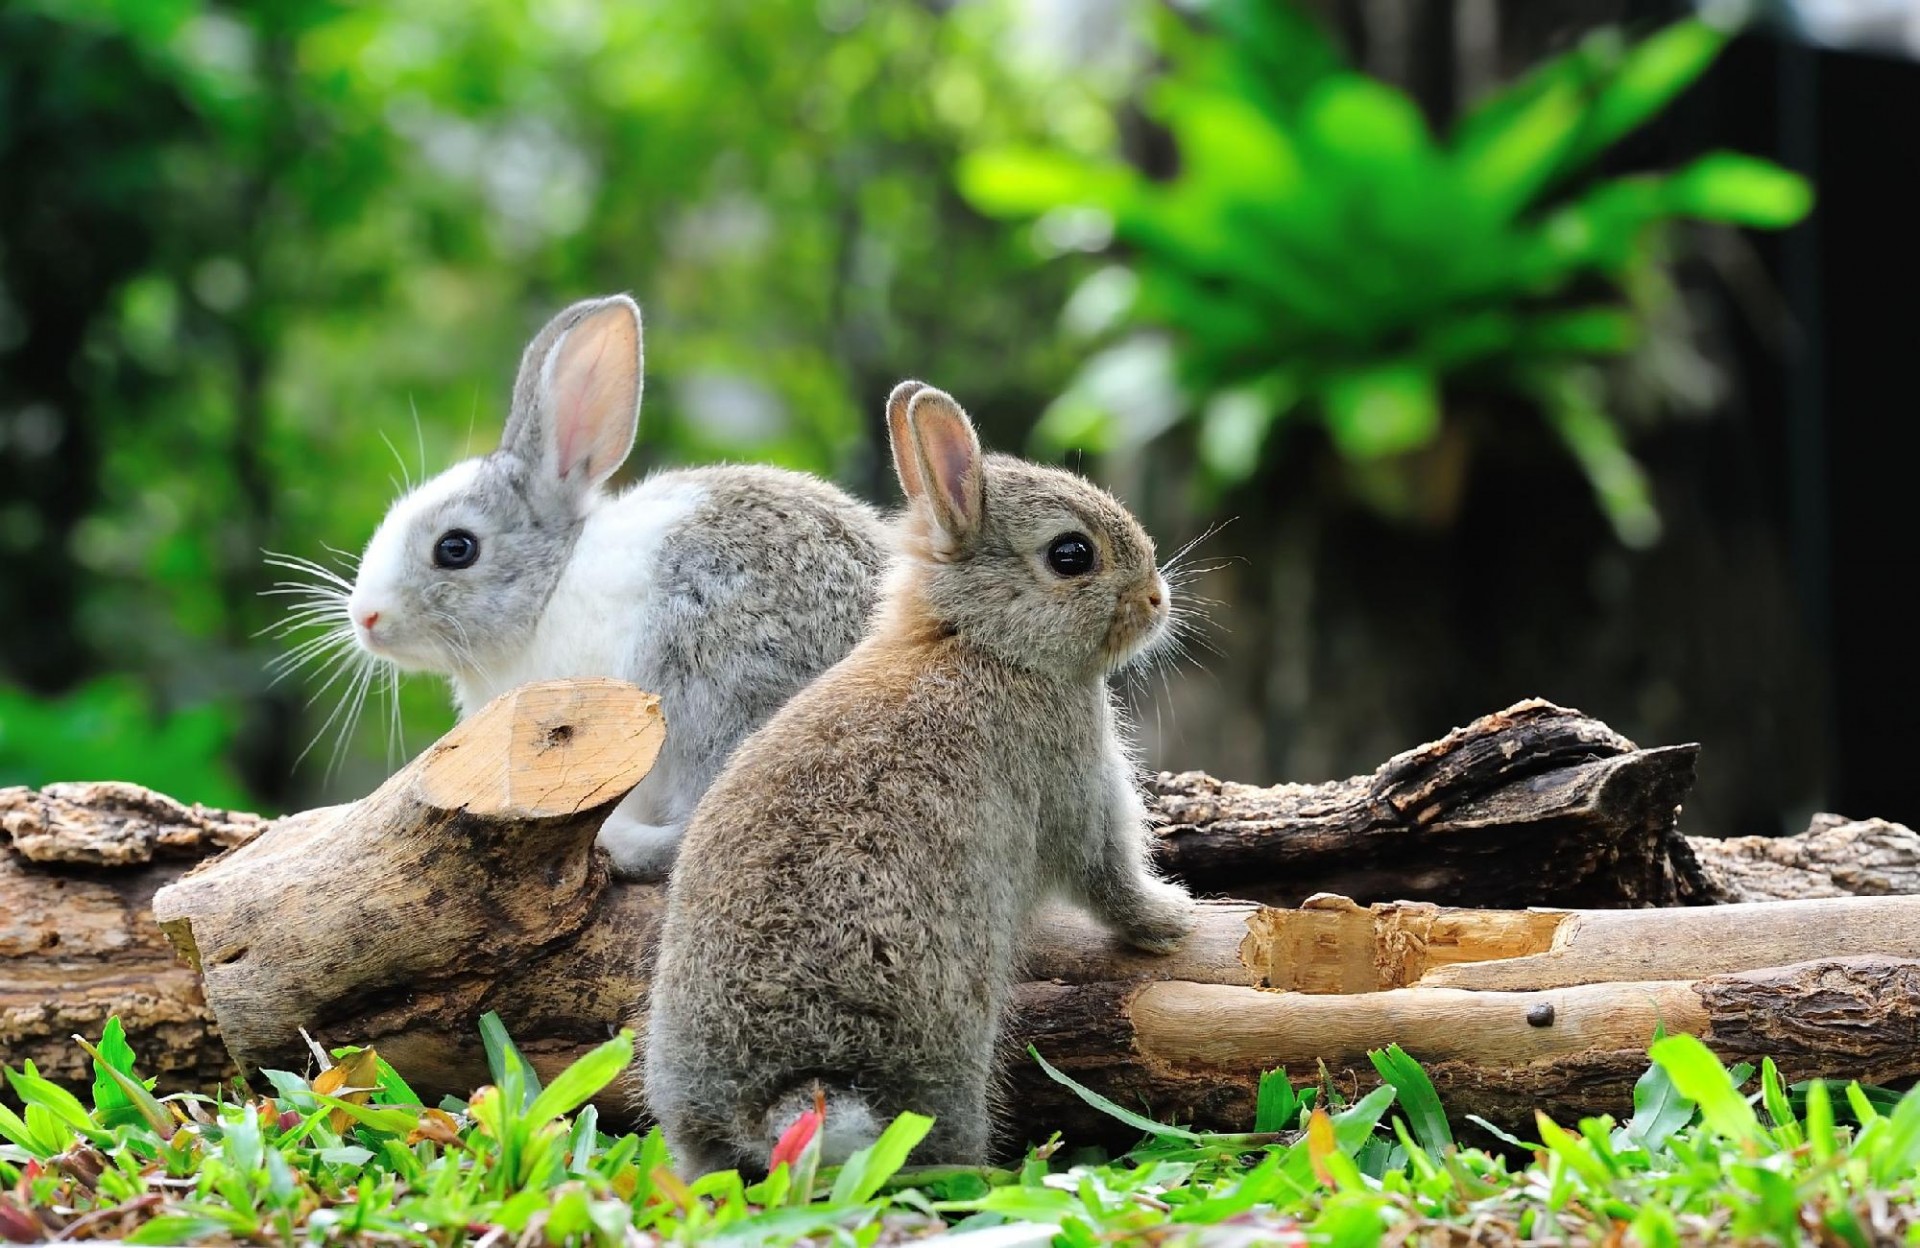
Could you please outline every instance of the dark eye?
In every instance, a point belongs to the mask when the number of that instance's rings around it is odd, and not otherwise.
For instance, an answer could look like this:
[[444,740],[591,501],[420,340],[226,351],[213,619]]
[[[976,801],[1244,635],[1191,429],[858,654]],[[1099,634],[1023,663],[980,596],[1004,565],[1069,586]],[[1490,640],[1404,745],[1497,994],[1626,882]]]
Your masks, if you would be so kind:
[[1047,562],[1054,572],[1064,577],[1072,577],[1082,575],[1092,570],[1095,560],[1095,552],[1091,540],[1079,533],[1069,533],[1053,540],[1047,550]]
[[471,566],[477,559],[479,552],[479,540],[468,531],[456,529],[443,534],[436,542],[433,554],[435,564],[439,567],[449,569],[461,569]]

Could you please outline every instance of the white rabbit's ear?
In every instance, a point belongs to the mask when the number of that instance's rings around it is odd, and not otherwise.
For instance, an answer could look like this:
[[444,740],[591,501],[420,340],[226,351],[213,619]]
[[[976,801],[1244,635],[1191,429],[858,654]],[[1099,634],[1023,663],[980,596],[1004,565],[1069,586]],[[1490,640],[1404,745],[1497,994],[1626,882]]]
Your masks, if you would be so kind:
[[501,446],[563,484],[584,491],[606,480],[626,459],[636,436],[643,371],[642,323],[639,307],[624,294],[575,304],[556,316],[528,346],[515,387],[514,403]]
[[924,493],[916,458],[916,453],[908,422],[908,406],[915,395],[928,388],[924,383],[908,379],[896,385],[889,395],[886,406],[890,449],[894,465],[904,493],[909,500],[917,499]]
[[948,394],[928,387],[915,394],[908,403],[908,423],[915,451],[915,468],[923,490],[916,497],[924,500],[947,542],[947,553],[956,553],[970,544],[979,533],[984,511],[984,492],[980,445],[970,418]]

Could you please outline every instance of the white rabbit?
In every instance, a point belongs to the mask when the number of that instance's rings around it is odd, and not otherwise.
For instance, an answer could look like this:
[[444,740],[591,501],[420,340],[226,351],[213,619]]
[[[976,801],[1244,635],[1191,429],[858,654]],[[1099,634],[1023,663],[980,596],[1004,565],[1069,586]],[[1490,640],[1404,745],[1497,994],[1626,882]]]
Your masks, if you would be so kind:
[[640,309],[628,297],[616,295],[569,306],[532,339],[523,356],[501,445],[493,454],[459,463],[396,501],[365,549],[347,606],[353,637],[366,652],[399,668],[446,675],[462,716],[525,681],[610,675],[660,695],[668,734],[656,766],[611,817],[599,836],[623,878],[656,877],[671,865],[682,827],[734,745],[813,677],[845,655],[861,636],[885,563],[888,533],[876,511],[816,477],[766,466],[721,466],[659,472],[617,495],[601,489],[633,447],[643,383]]

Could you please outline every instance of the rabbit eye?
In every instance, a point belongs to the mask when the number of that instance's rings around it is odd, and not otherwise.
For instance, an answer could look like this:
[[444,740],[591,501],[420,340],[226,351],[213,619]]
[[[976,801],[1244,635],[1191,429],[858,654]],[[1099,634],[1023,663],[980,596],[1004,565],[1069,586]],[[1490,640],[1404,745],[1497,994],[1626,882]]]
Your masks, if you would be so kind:
[[1092,570],[1095,562],[1095,551],[1091,540],[1079,533],[1070,533],[1054,539],[1047,549],[1047,562],[1053,571],[1062,577],[1073,577],[1083,575]]
[[432,556],[437,567],[448,569],[461,569],[471,566],[477,559],[479,552],[479,541],[471,532],[457,529],[443,534],[436,542]]

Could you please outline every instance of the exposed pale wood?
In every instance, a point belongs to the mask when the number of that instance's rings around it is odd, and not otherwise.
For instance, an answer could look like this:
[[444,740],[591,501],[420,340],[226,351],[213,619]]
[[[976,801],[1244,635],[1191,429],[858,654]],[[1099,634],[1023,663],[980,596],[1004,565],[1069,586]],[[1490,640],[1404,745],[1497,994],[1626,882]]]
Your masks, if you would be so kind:
[[1310,993],[1353,993],[1408,986],[1435,968],[1453,964],[1519,957],[1548,951],[1570,912],[1461,909],[1416,902],[1377,903],[1366,908],[1345,897],[1319,894],[1296,910],[1262,909],[1251,917],[1240,950],[1241,961],[1256,973],[1258,986]]
[[1498,991],[1541,989],[1602,982],[1685,978],[1743,971],[1814,957],[1884,956],[1920,958],[1920,897],[1832,898],[1661,910],[1554,910],[1510,911],[1439,907],[1424,903],[1384,903],[1365,908],[1345,898],[1322,896],[1295,910],[1264,909],[1251,916],[1240,954],[1259,986],[1315,994],[1360,993],[1411,986]]
[[506,1020],[535,1042],[554,1024],[568,1037],[601,1030],[620,1013],[607,996],[641,952],[627,930],[600,923],[608,907],[606,859],[591,849],[599,822],[650,767],[664,737],[657,699],[620,682],[601,680],[527,686],[496,699],[361,802],[283,820],[267,835],[198,868],[156,894],[153,911],[177,947],[198,967],[227,1048],[244,1070],[301,1061],[300,1026],[330,1035],[343,1027],[367,1042],[461,1049],[479,1013],[496,1001]]
[[[1220,985],[1175,982],[1145,985],[1132,995],[1128,1007],[1136,1051],[1144,1064],[1174,1067],[1269,1068],[1282,1065],[1305,1074],[1320,1060],[1337,1069],[1367,1065],[1367,1051],[1395,1041],[1429,1061],[1526,1064],[1598,1049],[1645,1048],[1661,1019],[1672,1029],[1699,1032],[1707,1024],[1707,1013],[1687,983],[1599,984],[1524,993],[1419,988],[1334,996],[1270,992]],[[1530,1025],[1526,1015],[1542,1004],[1555,1008],[1551,1026]]]
[[1513,990],[1610,981],[1716,975],[1804,960],[1809,957],[1841,958],[1868,955],[1920,959],[1920,896],[1749,903],[1668,911],[1582,911],[1559,926],[1551,950],[1516,959],[1435,967],[1420,979],[1421,985],[1482,990]]

